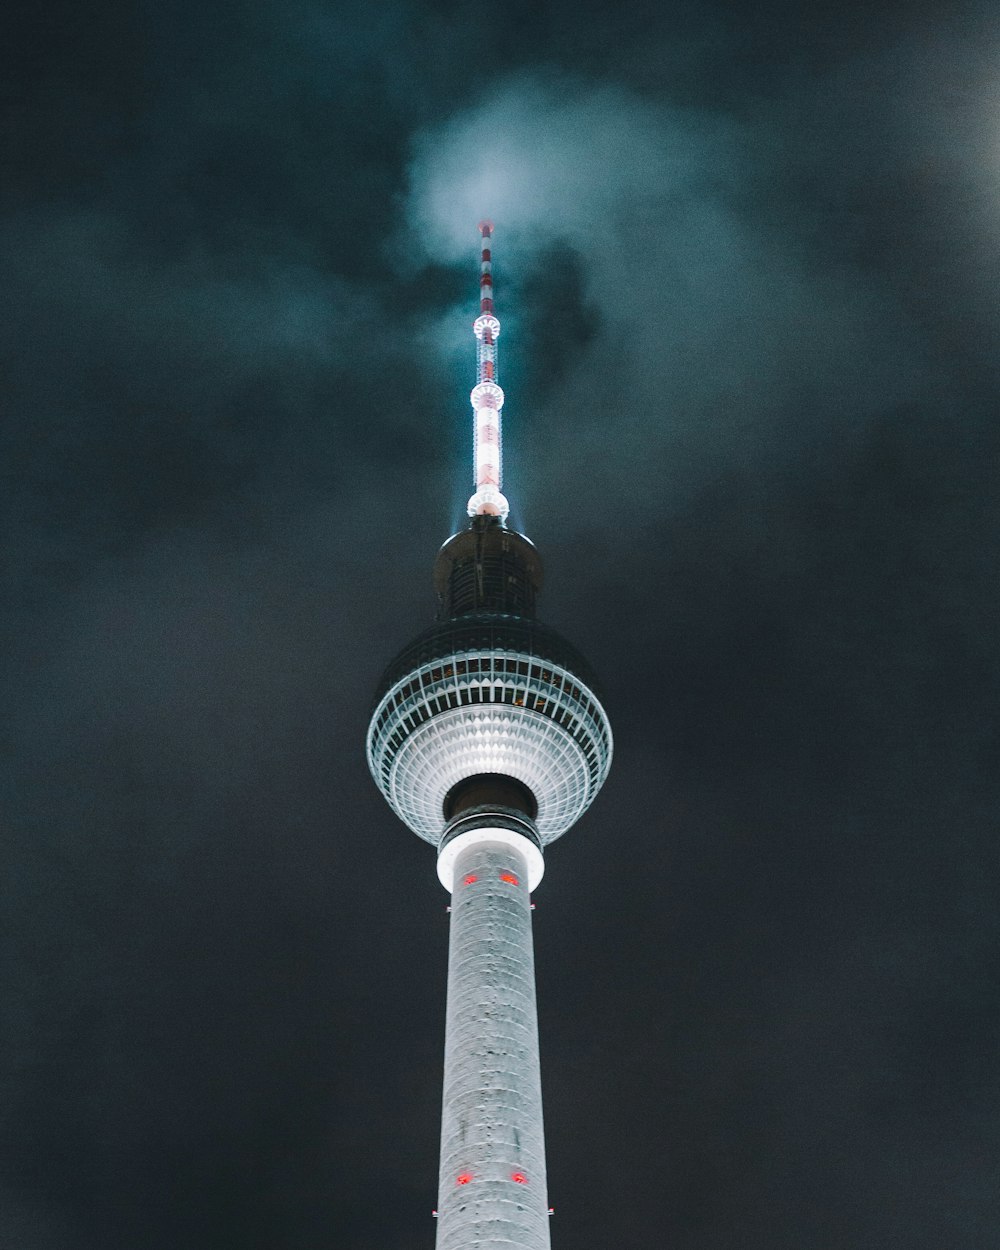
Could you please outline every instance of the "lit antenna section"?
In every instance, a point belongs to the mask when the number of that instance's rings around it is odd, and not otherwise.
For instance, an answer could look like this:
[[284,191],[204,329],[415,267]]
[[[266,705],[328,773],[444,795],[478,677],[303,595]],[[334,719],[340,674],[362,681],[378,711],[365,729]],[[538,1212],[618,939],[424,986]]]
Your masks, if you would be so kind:
[[478,227],[481,238],[480,313],[472,325],[477,342],[477,381],[470,398],[474,413],[474,478],[476,489],[468,503],[468,516],[493,515],[505,520],[509,512],[509,503],[501,491],[502,476],[501,412],[505,396],[497,380],[497,342],[501,325],[494,314],[491,245],[494,225],[484,220]]

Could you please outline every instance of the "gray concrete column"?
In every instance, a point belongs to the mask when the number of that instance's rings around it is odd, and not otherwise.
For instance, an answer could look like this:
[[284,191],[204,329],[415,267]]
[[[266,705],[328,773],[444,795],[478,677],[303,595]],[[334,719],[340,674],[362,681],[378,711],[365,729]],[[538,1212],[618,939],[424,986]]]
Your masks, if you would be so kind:
[[451,916],[447,1015],[437,1237],[437,1250],[550,1250],[528,869],[525,855],[502,842],[475,843],[460,851],[455,866]]

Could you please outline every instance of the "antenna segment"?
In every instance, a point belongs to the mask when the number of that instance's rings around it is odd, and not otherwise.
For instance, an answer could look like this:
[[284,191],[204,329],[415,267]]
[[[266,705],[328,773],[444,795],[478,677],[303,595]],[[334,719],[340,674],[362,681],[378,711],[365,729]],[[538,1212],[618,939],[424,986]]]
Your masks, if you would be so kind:
[[470,517],[478,515],[493,515],[505,520],[509,512],[509,503],[501,492],[502,474],[501,414],[505,396],[497,380],[497,341],[501,326],[494,313],[491,256],[493,224],[483,220],[478,227],[481,238],[480,314],[473,323],[473,331],[477,341],[477,381],[470,398],[474,413],[474,478],[476,490],[469,500],[467,510]]

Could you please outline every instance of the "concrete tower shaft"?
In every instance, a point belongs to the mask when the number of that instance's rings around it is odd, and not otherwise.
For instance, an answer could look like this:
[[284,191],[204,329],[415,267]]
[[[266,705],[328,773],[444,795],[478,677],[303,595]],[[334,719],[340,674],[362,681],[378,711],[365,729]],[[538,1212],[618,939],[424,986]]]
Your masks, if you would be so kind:
[[438,1209],[437,1250],[470,1250],[474,1247],[549,1250],[549,1228],[527,857],[511,842],[482,840],[460,850],[454,865],[449,957],[448,996]]

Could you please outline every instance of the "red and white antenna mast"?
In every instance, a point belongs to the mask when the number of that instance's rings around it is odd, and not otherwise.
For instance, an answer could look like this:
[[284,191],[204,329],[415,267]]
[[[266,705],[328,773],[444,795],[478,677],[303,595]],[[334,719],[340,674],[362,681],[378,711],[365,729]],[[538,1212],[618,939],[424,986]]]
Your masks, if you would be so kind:
[[505,520],[509,512],[509,503],[501,491],[502,475],[501,412],[505,396],[497,380],[497,341],[501,325],[494,314],[491,257],[493,223],[484,220],[477,226],[481,239],[480,313],[472,325],[477,342],[477,382],[470,395],[474,416],[474,468],[475,492],[468,501],[468,516],[493,515]]

